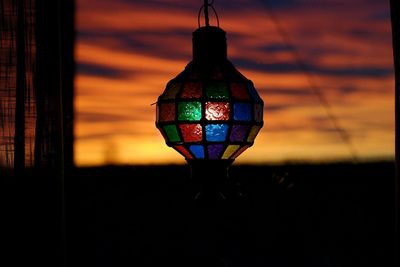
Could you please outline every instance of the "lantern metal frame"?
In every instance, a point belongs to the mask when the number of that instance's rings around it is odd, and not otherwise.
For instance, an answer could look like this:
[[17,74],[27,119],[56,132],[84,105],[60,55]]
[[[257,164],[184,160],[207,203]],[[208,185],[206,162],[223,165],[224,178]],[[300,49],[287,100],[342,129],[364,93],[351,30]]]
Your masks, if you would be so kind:
[[[203,160],[219,160],[223,159],[230,160],[234,159],[254,144],[254,139],[263,125],[263,101],[259,96],[252,82],[240,73],[226,57],[226,43],[225,32],[218,27],[206,26],[198,28],[193,34],[193,60],[188,64],[183,72],[173,79],[169,81],[163,94],[158,97],[156,126],[164,136],[167,145],[174,148],[188,160],[196,159]],[[182,125],[201,125],[201,140],[187,142],[188,138],[183,134]],[[229,119],[206,119],[210,114],[209,109],[211,105],[220,106],[226,105],[225,115]],[[223,125],[225,138],[212,140],[208,135],[207,125]],[[194,104],[198,107],[195,119],[183,118],[180,106]],[[185,96],[186,85],[199,86],[194,88],[195,97]],[[242,138],[232,138],[232,132],[242,126]],[[220,150],[218,155],[210,155],[210,146],[219,146]],[[190,146],[201,145],[203,149],[203,153],[196,154]],[[235,111],[246,106],[247,112]],[[210,89],[211,86],[220,84],[219,88]],[[237,118],[244,114],[246,118]],[[213,90],[217,95],[212,95]],[[202,46],[206,41],[205,48]],[[168,131],[166,127],[173,130]],[[225,93],[219,95],[222,91]]]
[[[256,136],[263,126],[263,113],[264,103],[258,94],[252,81],[248,79],[238,71],[228,59],[227,54],[226,32],[219,27],[219,19],[212,5],[213,1],[204,0],[204,4],[199,11],[199,28],[193,32],[193,59],[180,74],[167,83],[165,90],[158,98],[156,116],[156,126],[164,137],[168,146],[172,147],[185,157],[191,168],[191,179],[200,186],[199,196],[208,203],[213,203],[220,196],[226,200],[226,185],[228,181],[228,168],[241,153],[253,145]],[[209,26],[208,7],[211,7],[217,17],[218,27]],[[205,16],[205,26],[200,27],[200,14],[203,9]],[[220,125],[220,132],[211,132],[209,128],[219,128],[215,125]],[[219,137],[222,133],[222,138],[209,138],[209,136]],[[201,149],[197,152],[195,148]]]

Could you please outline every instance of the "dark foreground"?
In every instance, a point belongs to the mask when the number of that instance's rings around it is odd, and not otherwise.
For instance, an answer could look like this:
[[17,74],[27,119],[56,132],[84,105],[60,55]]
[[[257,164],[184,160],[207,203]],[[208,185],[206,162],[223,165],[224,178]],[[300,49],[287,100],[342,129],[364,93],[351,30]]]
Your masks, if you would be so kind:
[[[251,166],[235,166],[230,169],[230,190],[233,196],[224,201],[218,201],[210,207],[193,200],[196,188],[189,178],[189,169],[184,166],[112,167],[78,169],[73,176],[66,179],[66,253],[68,266],[275,266],[283,267],[318,266],[393,266],[394,218],[394,165],[390,163],[373,163],[357,165],[345,164],[321,165]],[[8,248],[4,251],[10,255],[18,254],[13,263],[4,266],[20,266],[18,257],[31,257],[33,263],[42,257],[54,257],[52,248],[58,245],[51,229],[56,227],[52,220],[55,207],[46,202],[46,195],[35,196],[35,185],[29,185],[12,196],[5,214],[14,218],[5,219],[12,226],[6,233]]]

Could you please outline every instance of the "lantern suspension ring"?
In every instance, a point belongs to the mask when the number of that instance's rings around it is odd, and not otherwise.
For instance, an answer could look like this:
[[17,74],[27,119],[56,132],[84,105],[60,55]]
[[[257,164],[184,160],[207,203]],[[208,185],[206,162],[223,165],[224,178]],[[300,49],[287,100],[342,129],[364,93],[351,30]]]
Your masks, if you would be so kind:
[[200,19],[201,13],[204,9],[205,23],[208,28],[210,26],[209,19],[209,7],[212,9],[216,17],[217,23],[217,27],[219,27],[219,18],[217,13],[214,7],[213,6],[214,0],[204,0],[204,4],[201,7],[198,14],[198,25],[199,29],[201,25]]

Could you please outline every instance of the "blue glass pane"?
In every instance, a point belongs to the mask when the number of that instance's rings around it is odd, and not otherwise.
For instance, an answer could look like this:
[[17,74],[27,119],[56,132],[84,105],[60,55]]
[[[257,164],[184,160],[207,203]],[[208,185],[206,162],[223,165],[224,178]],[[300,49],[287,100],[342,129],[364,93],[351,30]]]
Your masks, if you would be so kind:
[[189,148],[192,153],[194,154],[195,158],[204,158],[204,150],[203,146],[199,145],[191,145]]
[[221,153],[223,149],[223,145],[219,145],[220,144],[216,145],[209,145],[208,148],[208,155],[210,159],[219,159]]
[[226,124],[210,124],[205,126],[206,130],[206,140],[209,141],[225,141],[227,135],[228,125]]
[[252,98],[257,102],[262,102],[262,100],[258,94],[252,82],[249,82],[248,85],[248,91],[249,91]]
[[252,117],[252,108],[251,104],[243,103],[235,103],[234,106],[234,119],[240,121],[251,121]]

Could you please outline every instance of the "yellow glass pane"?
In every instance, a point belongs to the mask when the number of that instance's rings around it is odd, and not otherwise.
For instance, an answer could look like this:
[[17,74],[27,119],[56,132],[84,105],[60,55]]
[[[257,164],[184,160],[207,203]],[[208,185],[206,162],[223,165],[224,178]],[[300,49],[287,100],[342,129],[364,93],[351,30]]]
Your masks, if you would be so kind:
[[239,149],[240,145],[229,145],[225,151],[222,157],[222,159],[228,159]]
[[261,128],[261,126],[253,126],[249,135],[247,139],[248,142],[253,142],[254,140]]

